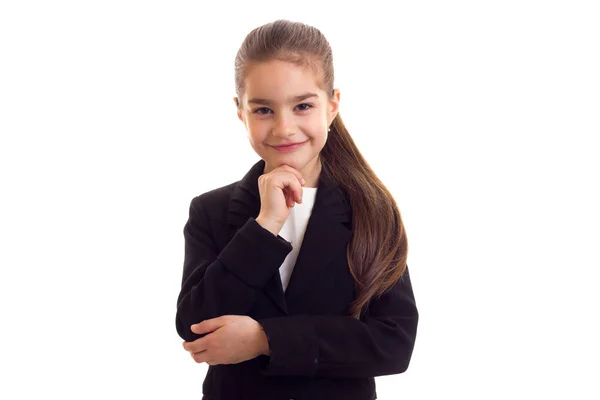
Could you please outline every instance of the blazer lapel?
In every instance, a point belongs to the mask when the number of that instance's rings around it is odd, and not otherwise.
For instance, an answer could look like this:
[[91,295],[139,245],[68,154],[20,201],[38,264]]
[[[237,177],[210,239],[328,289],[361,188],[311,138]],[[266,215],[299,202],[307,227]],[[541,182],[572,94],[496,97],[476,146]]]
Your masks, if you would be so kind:
[[297,302],[309,291],[314,281],[320,279],[322,272],[341,248],[345,247],[351,238],[351,208],[349,199],[343,190],[333,184],[326,173],[322,171],[319,181],[316,197],[300,249],[285,295],[287,305]]
[[[264,291],[284,314],[289,314],[287,303],[303,295],[310,287],[312,281],[319,278],[319,271],[326,267],[335,253],[351,239],[351,206],[346,192],[333,183],[323,167],[319,180],[315,201],[302,243],[287,289],[284,294],[280,273],[275,273],[265,286]],[[230,234],[231,238],[239,228],[245,224],[249,217],[256,218],[260,211],[260,196],[258,186],[258,177],[264,173],[265,161],[260,159],[234,187],[230,198],[227,222],[233,227]]]

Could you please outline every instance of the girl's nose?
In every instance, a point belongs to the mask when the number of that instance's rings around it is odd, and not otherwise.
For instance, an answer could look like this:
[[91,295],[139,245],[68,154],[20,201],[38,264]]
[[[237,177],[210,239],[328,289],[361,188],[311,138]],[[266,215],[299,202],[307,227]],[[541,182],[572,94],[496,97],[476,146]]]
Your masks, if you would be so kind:
[[293,119],[291,116],[281,115],[276,118],[274,129],[273,128],[273,133],[278,136],[288,136],[294,133]]

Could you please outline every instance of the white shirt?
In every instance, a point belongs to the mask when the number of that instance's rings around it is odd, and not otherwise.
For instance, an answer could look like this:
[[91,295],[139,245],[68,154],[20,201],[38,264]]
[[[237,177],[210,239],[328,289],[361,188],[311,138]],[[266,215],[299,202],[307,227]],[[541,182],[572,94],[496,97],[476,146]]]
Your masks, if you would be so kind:
[[281,277],[284,293],[287,288],[296,260],[298,256],[309,219],[311,215],[318,188],[303,187],[302,203],[297,203],[290,209],[290,213],[279,234],[282,237],[292,244],[293,249],[287,256],[279,269]]

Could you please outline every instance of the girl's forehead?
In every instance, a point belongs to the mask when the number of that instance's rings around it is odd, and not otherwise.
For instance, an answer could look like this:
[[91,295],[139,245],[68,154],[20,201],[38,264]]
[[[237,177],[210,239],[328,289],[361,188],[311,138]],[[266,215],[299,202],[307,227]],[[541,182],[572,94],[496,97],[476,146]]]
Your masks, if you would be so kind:
[[307,100],[317,101],[320,98],[324,97],[325,93],[318,85],[316,80],[282,80],[265,78],[260,80],[249,80],[245,82],[245,87],[244,94],[249,102],[260,102],[261,104],[274,103],[292,103]]
[[278,60],[271,60],[250,65],[246,70],[245,82],[249,89],[258,86],[262,88],[270,86],[277,87],[283,86],[286,87],[298,85],[310,85],[318,87],[317,83],[321,77],[319,73],[313,68],[306,66]]

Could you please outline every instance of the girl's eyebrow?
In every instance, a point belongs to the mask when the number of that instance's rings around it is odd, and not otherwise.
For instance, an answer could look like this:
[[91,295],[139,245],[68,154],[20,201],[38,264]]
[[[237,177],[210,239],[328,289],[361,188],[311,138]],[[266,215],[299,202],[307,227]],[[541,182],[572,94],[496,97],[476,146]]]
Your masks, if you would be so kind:
[[[304,94],[292,97],[287,100],[291,103],[293,103],[297,102],[313,97],[318,97],[317,94],[313,93],[306,93]],[[272,105],[274,102],[270,100],[266,99],[258,98],[253,98],[248,100],[248,103],[251,103],[265,105]]]

